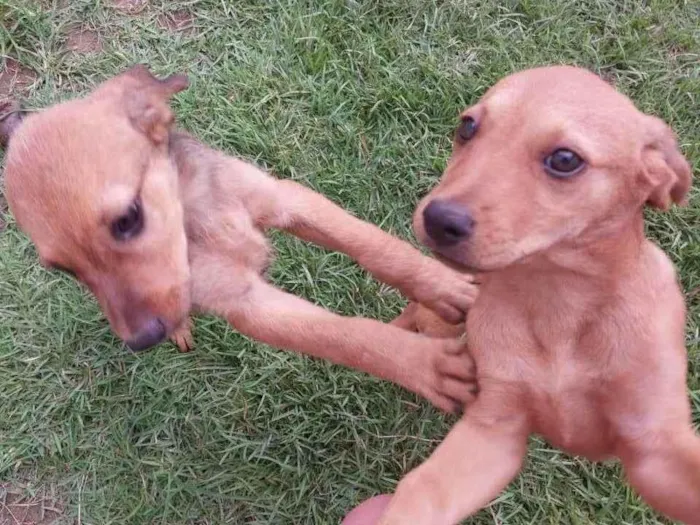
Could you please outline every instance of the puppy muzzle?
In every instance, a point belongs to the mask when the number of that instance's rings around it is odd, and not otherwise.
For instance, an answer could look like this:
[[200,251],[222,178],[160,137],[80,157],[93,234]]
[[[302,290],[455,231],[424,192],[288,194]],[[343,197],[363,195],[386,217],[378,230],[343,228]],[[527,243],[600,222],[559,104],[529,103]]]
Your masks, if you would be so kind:
[[126,342],[126,344],[133,352],[138,352],[146,350],[164,341],[167,336],[167,332],[165,324],[158,318],[153,318],[148,320],[134,337]]

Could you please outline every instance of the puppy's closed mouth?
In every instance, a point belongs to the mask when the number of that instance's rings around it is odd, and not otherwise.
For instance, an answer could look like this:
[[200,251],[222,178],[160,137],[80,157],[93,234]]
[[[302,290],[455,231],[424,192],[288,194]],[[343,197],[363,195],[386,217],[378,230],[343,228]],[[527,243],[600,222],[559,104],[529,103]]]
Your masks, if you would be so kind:
[[165,323],[160,319],[154,317],[144,324],[138,333],[131,339],[126,342],[127,347],[134,352],[141,352],[151,348],[166,340],[169,331],[166,327]]
[[478,269],[468,264],[451,257],[440,252],[438,248],[431,248],[431,253],[442,263],[454,270],[463,273],[472,273],[473,271]]
[[465,274],[473,274],[475,278],[474,284],[480,284],[478,277],[479,274],[488,273],[495,270],[493,269],[486,269],[464,262],[454,259],[446,255],[440,253],[437,249],[431,248],[431,252],[437,260],[438,260],[443,264],[453,270]]

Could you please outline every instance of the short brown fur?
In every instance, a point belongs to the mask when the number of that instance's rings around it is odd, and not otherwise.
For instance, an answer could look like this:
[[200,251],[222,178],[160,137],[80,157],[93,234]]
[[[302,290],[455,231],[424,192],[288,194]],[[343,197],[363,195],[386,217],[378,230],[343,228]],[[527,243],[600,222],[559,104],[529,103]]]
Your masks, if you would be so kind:
[[[456,140],[451,158],[440,184],[419,204],[413,220],[417,237],[453,264],[481,272],[479,296],[468,315],[465,338],[478,367],[479,396],[429,459],[401,481],[380,525],[453,525],[488,504],[520,471],[530,433],[537,433],[565,451],[595,460],[619,457],[630,483],[652,507],[672,518],[693,525],[700,525],[700,438],[693,432],[686,382],[687,360],[684,335],[685,306],[673,266],[666,255],[644,236],[642,211],[646,203],[663,209],[685,200],[692,176],[670,129],[662,121],[639,112],[628,99],[589,72],[567,66],[528,70],[503,79],[462,116],[474,118],[478,126],[471,140]],[[424,210],[435,199],[468,209],[474,222],[469,237],[442,247],[427,233]],[[445,324],[414,303],[395,322],[399,326],[447,337],[460,332],[459,326]],[[587,167],[569,178],[558,179],[547,174],[542,161],[558,148],[570,148],[584,159]]]
[[[170,97],[187,86],[187,78],[180,74],[159,81],[144,66],[137,66],[99,86],[90,96],[63,103],[29,117],[13,132],[7,157],[5,193],[20,227],[30,235],[44,264],[70,270],[93,291],[115,332],[126,341],[134,340],[147,327],[159,326],[186,351],[192,346],[189,316],[191,309],[219,314],[241,332],[266,343],[324,358],[395,382],[427,398],[444,410],[452,410],[471,398],[474,386],[472,364],[461,352],[461,343],[454,340],[436,340],[369,319],[340,317],[271,286],[262,276],[272,257],[265,230],[275,227],[326,247],[347,253],[375,276],[418,301],[429,305],[447,319],[458,322],[474,299],[475,289],[470,277],[460,275],[372,225],[356,219],[320,195],[290,180],[277,180],[248,163],[209,148],[184,132],[172,130],[173,114],[167,103]],[[126,241],[116,240],[110,229],[138,201],[145,218],[142,233]]]

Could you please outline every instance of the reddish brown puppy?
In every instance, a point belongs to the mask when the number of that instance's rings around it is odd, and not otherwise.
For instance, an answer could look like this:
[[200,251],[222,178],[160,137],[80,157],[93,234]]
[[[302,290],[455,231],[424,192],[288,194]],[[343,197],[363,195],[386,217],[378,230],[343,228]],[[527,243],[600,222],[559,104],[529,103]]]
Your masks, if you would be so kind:
[[[503,79],[462,116],[451,159],[439,185],[417,207],[414,224],[417,237],[452,264],[480,272],[481,289],[465,325],[468,348],[476,360],[480,390],[476,400],[429,459],[402,480],[380,523],[384,525],[452,525],[490,503],[521,469],[529,434],[537,433],[565,451],[595,460],[620,457],[630,483],[652,507],[672,518],[693,525],[700,525],[700,438],[694,433],[686,387],[685,306],[673,266],[666,255],[644,236],[642,212],[645,204],[663,209],[683,201],[691,184],[691,173],[670,129],[661,121],[637,110],[631,101],[591,73],[570,66],[528,70]],[[447,336],[456,329],[421,313],[420,305],[412,305],[398,324],[421,330],[421,320],[429,319],[428,332]]]
[[268,284],[262,276],[272,256],[265,230],[276,227],[318,244],[347,253],[378,278],[428,306],[450,321],[458,321],[474,299],[475,289],[469,276],[464,276],[423,255],[409,245],[352,216],[322,196],[290,180],[277,180],[250,164],[206,147],[188,134],[170,129],[174,118],[167,100],[187,86],[187,78],[179,74],[159,81],[140,65],[102,84],[90,96],[60,104],[30,116],[11,133],[5,177],[8,202],[21,228],[31,237],[45,266],[70,271],[94,293],[115,332],[134,350],[144,350],[171,336],[184,350],[190,347],[189,315],[192,308],[224,316],[236,329],[265,343],[310,354],[396,382],[424,396],[443,409],[451,410],[470,399],[474,386],[471,360],[462,354],[459,341],[433,339],[368,319],[340,317]]

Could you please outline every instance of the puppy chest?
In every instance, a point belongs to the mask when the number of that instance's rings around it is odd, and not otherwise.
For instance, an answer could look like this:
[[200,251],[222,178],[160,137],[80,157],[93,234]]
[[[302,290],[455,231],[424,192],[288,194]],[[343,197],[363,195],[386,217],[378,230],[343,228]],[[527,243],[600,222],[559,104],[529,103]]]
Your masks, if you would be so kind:
[[533,432],[542,436],[552,445],[571,454],[584,456],[592,460],[601,460],[611,454],[614,449],[615,440],[612,427],[603,408],[599,402],[600,394],[595,384],[574,380],[567,382],[565,378],[558,377],[548,381],[543,381],[539,384],[528,384],[528,409]]
[[223,212],[215,208],[207,213],[202,212],[198,215],[190,214],[186,221],[186,231],[190,248],[190,258],[196,253],[219,257],[222,262],[226,261],[229,265],[237,267],[239,271],[244,268],[255,273],[264,273],[272,260],[273,252],[267,237],[255,226],[247,212],[241,206],[233,206]]
[[497,389],[510,397],[503,402],[518,407],[527,414],[533,433],[541,435],[553,445],[572,454],[582,455],[591,459],[603,459],[613,450],[614,440],[603,402],[609,389],[603,367],[577,355],[575,339],[566,337],[554,338],[545,347],[542,338],[532,333],[524,322],[513,316],[508,323],[499,324],[492,322],[481,324],[469,323],[467,331],[470,350],[475,358],[482,390]]

